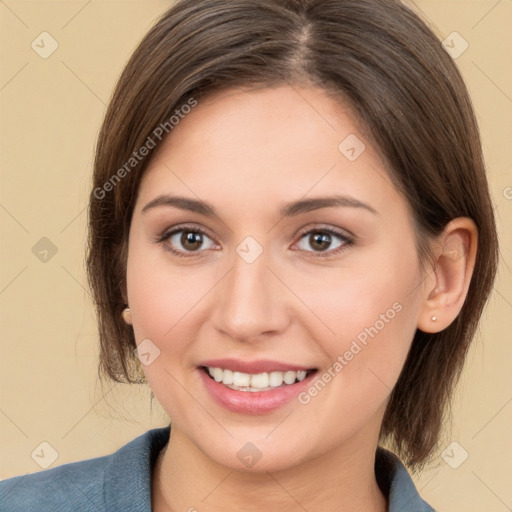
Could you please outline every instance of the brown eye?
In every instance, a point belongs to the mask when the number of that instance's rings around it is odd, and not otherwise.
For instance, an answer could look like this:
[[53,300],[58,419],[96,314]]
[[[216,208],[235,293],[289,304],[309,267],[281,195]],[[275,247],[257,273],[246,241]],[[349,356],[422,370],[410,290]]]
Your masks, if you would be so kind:
[[183,231],[179,241],[186,250],[194,251],[198,249],[203,242],[203,235],[200,233],[187,231]]
[[207,234],[198,228],[192,228],[182,227],[173,230],[162,236],[159,240],[159,242],[165,244],[165,247],[171,252],[177,255],[182,256],[193,255],[193,253],[199,253],[206,252],[202,249],[213,249],[216,245]]
[[[321,256],[330,256],[342,251],[353,244],[353,240],[339,232],[329,228],[318,228],[304,232],[298,244],[301,250]],[[310,249],[304,246],[309,245]]]
[[309,242],[313,248],[320,251],[324,251],[329,248],[329,246],[331,243],[331,235],[318,232],[309,235]]

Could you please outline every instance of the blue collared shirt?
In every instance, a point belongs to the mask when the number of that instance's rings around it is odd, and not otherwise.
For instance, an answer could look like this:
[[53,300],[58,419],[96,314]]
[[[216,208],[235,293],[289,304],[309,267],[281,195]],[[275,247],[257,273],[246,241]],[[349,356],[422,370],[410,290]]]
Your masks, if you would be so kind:
[[[70,463],[35,473],[15,477],[0,481],[0,511],[5,512],[122,512],[151,512],[151,472],[160,451],[169,440],[170,426],[150,430],[134,439],[111,455]],[[436,512],[421,499],[406,469],[393,453],[379,447],[376,456],[376,476],[379,483],[385,489],[389,488],[389,512]]]

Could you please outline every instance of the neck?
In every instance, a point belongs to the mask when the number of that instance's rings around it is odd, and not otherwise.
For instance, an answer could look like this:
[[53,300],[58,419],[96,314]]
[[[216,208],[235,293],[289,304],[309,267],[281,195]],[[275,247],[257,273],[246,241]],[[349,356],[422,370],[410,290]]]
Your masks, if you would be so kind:
[[352,441],[329,451],[321,456],[287,469],[270,472],[241,472],[215,463],[196,447],[185,434],[173,426],[168,444],[161,452],[156,463],[152,484],[152,509],[156,512],[198,511],[219,512],[227,510],[243,510],[250,512],[265,510],[279,510],[283,512],[307,511],[312,512],[386,512],[388,504],[377,483],[374,469],[377,438],[373,443]]

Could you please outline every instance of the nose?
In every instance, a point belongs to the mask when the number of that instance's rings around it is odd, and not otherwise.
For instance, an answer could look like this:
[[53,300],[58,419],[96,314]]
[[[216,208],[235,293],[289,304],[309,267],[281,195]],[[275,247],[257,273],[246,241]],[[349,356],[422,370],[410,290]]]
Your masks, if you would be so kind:
[[233,262],[233,266],[222,281],[221,286],[216,287],[217,292],[215,309],[212,319],[214,325],[220,332],[234,340],[250,342],[281,333],[285,330],[289,323],[289,309],[286,302],[290,299],[283,284],[268,266],[269,262],[264,253],[252,263],[247,262],[236,253]]

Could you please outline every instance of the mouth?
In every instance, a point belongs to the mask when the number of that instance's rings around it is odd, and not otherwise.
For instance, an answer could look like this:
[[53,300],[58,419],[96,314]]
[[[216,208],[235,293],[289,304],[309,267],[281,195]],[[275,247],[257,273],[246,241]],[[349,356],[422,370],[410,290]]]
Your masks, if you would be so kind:
[[196,367],[200,380],[208,394],[217,404],[234,413],[254,415],[271,413],[292,402],[305,389],[310,386],[319,369],[277,360],[265,359],[254,360],[250,361],[236,358],[206,359]]
[[208,378],[233,390],[253,393],[269,391],[279,388],[288,387],[303,381],[318,370],[314,368],[304,370],[291,370],[275,371],[255,373],[247,373],[219,367],[215,366],[201,366],[199,367],[208,377]]

